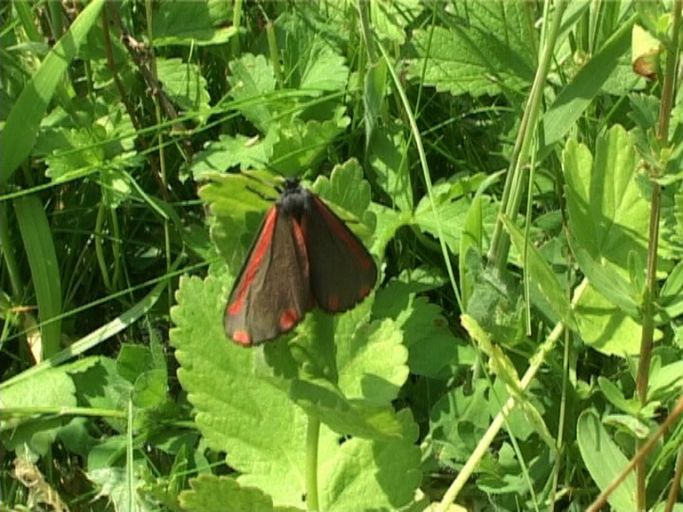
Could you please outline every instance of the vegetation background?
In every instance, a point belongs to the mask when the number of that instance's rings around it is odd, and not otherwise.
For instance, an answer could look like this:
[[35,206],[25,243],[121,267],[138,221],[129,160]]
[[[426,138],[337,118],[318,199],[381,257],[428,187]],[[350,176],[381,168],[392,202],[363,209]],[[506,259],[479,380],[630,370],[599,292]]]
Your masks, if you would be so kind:
[[[584,510],[632,460],[635,467],[608,497],[612,510],[681,510],[682,445],[683,335],[683,103],[680,89],[681,1],[492,1],[342,0],[310,2],[176,1],[15,1],[2,2],[0,120],[0,315],[0,507],[15,510],[337,510]],[[310,314],[290,336],[247,350],[225,339],[221,319],[232,281],[283,176],[296,176],[328,203],[366,243],[380,267],[379,285],[366,301],[343,315]]]

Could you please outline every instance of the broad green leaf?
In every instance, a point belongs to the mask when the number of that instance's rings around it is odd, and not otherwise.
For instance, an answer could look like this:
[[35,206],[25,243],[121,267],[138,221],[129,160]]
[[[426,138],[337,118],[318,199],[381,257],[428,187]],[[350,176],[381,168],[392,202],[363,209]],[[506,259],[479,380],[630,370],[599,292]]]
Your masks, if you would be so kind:
[[296,379],[292,381],[289,395],[293,401],[309,414],[317,418],[330,429],[340,435],[349,435],[364,439],[387,440],[400,438],[403,431],[400,423],[391,405],[379,406],[372,402],[361,399],[347,399],[339,388],[327,380],[310,378],[306,380]]
[[227,340],[224,333],[222,319],[229,283],[223,283],[213,275],[203,280],[196,278],[182,278],[176,296],[178,304],[171,310],[172,318],[176,326],[171,332],[171,341],[176,350],[175,354],[180,366],[178,377],[197,413],[195,421],[210,448],[227,453],[227,463],[242,474],[238,479],[241,485],[257,487],[271,496],[276,505],[302,506],[301,498],[305,492],[304,480],[305,434],[307,419],[305,413],[290,400],[283,385],[262,362],[262,352],[258,349],[247,350]]
[[225,476],[217,476],[209,474],[204,474],[190,480],[191,490],[186,490],[180,493],[179,500],[184,510],[191,512],[224,512],[228,506],[231,510],[243,512],[268,512],[274,510],[271,498],[258,489],[251,487],[243,487],[233,478]]
[[237,166],[241,170],[252,168],[260,168],[270,161],[273,149],[274,136],[276,136],[276,132],[272,130],[266,138],[251,138],[238,134],[234,136],[221,134],[218,140],[210,142],[203,150],[194,155],[191,171],[196,182],[209,179],[217,173],[222,173]]
[[406,38],[406,29],[420,14],[424,8],[422,4],[419,0],[378,0],[369,3],[372,28],[378,35],[380,39],[387,40],[400,45],[404,43]]
[[275,91],[276,83],[274,73],[271,66],[262,55],[245,54],[238,59],[230,63],[231,74],[229,79],[231,87],[230,96],[237,101],[235,108],[259,129],[263,133],[267,133],[270,124],[273,120],[273,115],[266,101],[262,98]]
[[[353,158],[334,167],[329,178],[320,175],[310,189],[315,192],[331,204],[331,205],[352,230],[358,230],[359,234],[364,235],[363,230],[368,234],[375,230],[376,219],[373,213],[368,210],[371,198],[370,187],[363,177],[363,172],[362,168],[356,159]],[[358,227],[357,223],[349,222],[354,217],[363,223]]]
[[376,63],[369,64],[364,77],[363,86],[363,99],[366,142],[366,151],[371,150],[373,146],[371,145],[372,136],[377,125],[381,125],[380,119],[386,116],[387,108],[385,101],[385,97],[387,90],[387,64],[385,60],[381,60]]
[[408,149],[402,126],[395,123],[388,126],[381,126],[374,130],[368,148],[368,160],[376,175],[377,183],[388,197],[390,201],[402,211],[413,211],[413,193],[408,158]]
[[14,200],[14,209],[24,248],[31,272],[31,280],[36,296],[39,318],[41,322],[41,334],[40,341],[42,345],[41,360],[56,354],[61,349],[61,320],[53,319],[62,313],[62,296],[61,281],[58,262],[51,229],[46,213],[40,200],[36,195],[27,195]]
[[[627,459],[602,425],[598,416],[593,410],[587,410],[582,413],[577,422],[577,439],[582,458],[593,479],[600,489],[604,490],[628,463]],[[634,500],[636,483],[634,473],[630,473],[616,490],[608,498],[609,505],[617,512],[628,512],[638,509]]]
[[232,13],[228,11],[231,4],[218,0],[208,0],[204,2],[192,2],[172,0],[167,0],[155,5],[152,21],[152,31],[155,46],[175,45],[200,46],[221,44],[226,42],[237,34],[237,28],[226,25],[231,21]]
[[420,469],[420,449],[415,443],[418,436],[418,428],[407,409],[397,414],[406,433],[399,439],[387,441],[373,441],[355,438],[343,442],[335,457],[324,462],[321,468],[321,509],[352,512],[360,510],[397,510],[411,502],[422,477]]
[[646,255],[649,214],[649,204],[637,184],[638,159],[628,133],[617,124],[604,134],[598,137],[594,159],[586,147],[571,139],[567,144],[563,156],[563,164],[566,183],[565,189],[570,230],[578,245],[587,251],[596,260],[605,259],[626,271],[628,251],[634,251],[646,262]]
[[532,244],[525,240],[524,234],[505,216],[503,222],[519,255],[526,254],[525,269],[534,292],[539,294],[550,307],[556,316],[571,328],[576,328],[571,312],[571,308],[567,292],[560,283],[550,266],[536,248]]
[[299,91],[311,93],[314,96],[318,96],[327,91],[342,91],[345,87],[349,71],[345,63],[344,57],[338,54],[329,46],[318,40],[316,40],[307,52],[307,59],[298,84],[294,85]]
[[592,102],[619,63],[619,57],[629,50],[631,26],[637,17],[633,16],[620,26],[619,30],[613,34],[609,41],[593,55],[591,59],[585,64],[573,79],[560,93],[543,117],[544,134],[543,139],[545,146],[541,151],[543,153],[553,144],[559,141],[571,128]]
[[413,42],[419,58],[409,61],[409,77],[421,80],[424,84],[435,86],[438,91],[447,91],[454,95],[469,94],[473,96],[494,95],[508,90],[517,91],[525,88],[532,82],[534,65],[530,57],[537,53],[531,42],[537,37],[531,31],[527,13],[528,5],[520,2],[494,2],[479,1],[456,6],[457,15],[462,16],[463,22],[447,27],[429,27],[415,31]]
[[12,109],[0,134],[0,186],[5,183],[24,159],[28,157],[35,142],[41,120],[49,105],[57,86],[61,83],[64,73],[78,52],[92,26],[100,21],[99,14],[105,0],[93,0],[82,10],[66,32],[56,43],[31,79],[27,82]]
[[327,149],[334,139],[350,125],[350,118],[345,115],[345,108],[341,106],[334,110],[331,118],[321,121],[316,119],[304,120],[298,117],[272,125],[270,129],[276,131],[278,136],[273,145],[273,155],[269,165],[278,172],[287,176],[301,175],[302,171],[309,168],[316,169],[323,159]]
[[[156,62],[158,78],[162,84],[164,93],[177,105],[184,111],[195,112],[201,114],[209,110],[210,95],[207,89],[206,79],[202,76],[200,67],[196,64],[185,62],[176,58],[157,58]],[[204,122],[206,115],[198,117]]]
[[461,295],[463,305],[466,310],[474,285],[473,275],[468,271],[473,263],[478,267],[483,253],[483,242],[484,234],[482,214],[482,202],[486,197],[481,195],[476,195],[473,199],[465,218],[463,224],[458,254],[460,254],[459,263],[459,272]]
[[670,396],[678,394],[683,386],[683,361],[677,361],[663,366],[652,372],[650,377],[648,391],[648,400],[662,399],[666,396]]
[[54,407],[56,411],[61,407],[73,407],[77,405],[74,383],[66,371],[62,368],[54,368],[35,375],[28,379],[22,380],[4,389],[0,397],[0,416],[3,420],[0,424],[1,438],[6,449],[23,452],[27,449],[36,454],[45,455],[48,449],[57,436],[59,427],[68,422],[68,418],[49,418],[28,420],[21,423],[1,413],[4,407],[18,408],[26,408],[29,413],[32,407]]
[[[641,325],[606,299],[596,289],[589,285],[580,298],[575,309],[575,317],[578,327],[577,331],[584,343],[605,354],[623,357],[637,355],[640,349]],[[655,330],[655,340],[660,339],[662,334],[660,330]]]
[[[409,373],[407,364],[408,352],[403,343],[402,333],[394,321],[387,319],[369,324],[344,326],[344,316],[339,321],[336,333],[337,344],[336,355],[339,387],[348,399],[361,399],[376,405],[389,405],[397,396]],[[345,327],[353,329],[347,338],[342,335]]]
[[642,407],[638,399],[626,399],[621,391],[614,382],[604,377],[598,377],[598,384],[605,397],[611,403],[620,410],[631,415],[636,415]]
[[411,373],[435,378],[446,377],[452,374],[455,366],[473,364],[477,357],[470,345],[455,337],[439,307],[428,302],[426,297],[416,297],[416,287],[402,281],[393,280],[377,291],[372,314],[377,318],[392,318],[402,330],[404,342],[409,351],[408,363]]

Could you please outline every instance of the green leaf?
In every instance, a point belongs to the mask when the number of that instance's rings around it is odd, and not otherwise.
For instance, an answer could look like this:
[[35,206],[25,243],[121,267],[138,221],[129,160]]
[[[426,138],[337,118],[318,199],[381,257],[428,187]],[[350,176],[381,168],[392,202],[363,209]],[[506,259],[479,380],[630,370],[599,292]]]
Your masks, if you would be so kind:
[[412,78],[421,80],[424,84],[435,86],[438,91],[447,91],[454,95],[469,94],[476,97],[484,95],[495,95],[508,90],[517,91],[526,87],[531,83],[535,66],[530,58],[537,53],[532,44],[536,36],[531,33],[531,28],[528,22],[525,4],[517,2],[502,3],[494,2],[473,2],[454,7],[455,13],[467,20],[466,24],[454,24],[448,28],[438,26],[416,31],[412,42],[419,57],[409,62],[408,74]]
[[229,80],[231,86],[230,95],[236,101],[235,108],[247,119],[251,122],[263,133],[267,133],[270,125],[273,120],[273,116],[267,102],[264,102],[263,97],[275,91],[276,81],[272,68],[263,55],[246,54],[231,62],[230,67],[231,74]]
[[84,8],[48,54],[33,77],[27,82],[12,109],[0,134],[0,186],[7,182],[10,177],[23,160],[28,157],[36,139],[40,123],[58,86],[63,81],[63,75],[83,44],[91,27],[99,22],[100,10],[104,4],[104,0],[93,0]]
[[343,132],[350,123],[350,118],[345,115],[345,108],[341,106],[333,111],[332,118],[322,121],[312,119],[307,121],[297,117],[288,122],[282,121],[281,123],[272,125],[270,130],[276,130],[278,136],[273,145],[273,155],[270,163],[272,168],[281,174],[288,176],[300,175],[303,170],[309,168],[315,169],[324,158],[327,148],[337,136]]
[[571,139],[567,144],[563,156],[563,165],[566,184],[565,189],[571,234],[581,248],[586,249],[593,259],[599,261],[604,258],[626,272],[628,268],[628,253],[634,250],[643,261],[647,261],[647,239],[650,206],[648,201],[643,195],[637,184],[638,159],[629,135],[621,126],[616,125],[598,138],[594,160],[588,148]]
[[313,96],[318,96],[327,91],[342,91],[345,87],[349,71],[345,63],[344,57],[336,53],[331,47],[319,40],[315,40],[306,53],[306,58],[305,63],[300,62],[299,65],[305,64],[298,84],[293,84],[294,87],[303,92],[309,93]]
[[[590,284],[581,296],[575,308],[575,316],[580,336],[584,343],[605,354],[623,357],[638,355],[640,349],[641,325],[609,301]],[[662,333],[656,329],[654,336],[655,340],[661,339]]]
[[260,168],[270,161],[273,150],[273,144],[276,132],[272,130],[266,138],[251,138],[238,134],[234,136],[221,134],[218,140],[210,142],[204,149],[194,155],[191,169],[195,182],[210,179],[217,173],[222,173],[234,167],[238,167],[242,170],[250,168]]
[[[342,164],[335,165],[329,177],[321,176],[317,178],[311,189],[333,206],[342,219],[346,221],[352,229],[360,231],[364,230],[370,233],[375,230],[376,220],[375,215],[368,210],[371,198],[370,187],[363,177],[363,171],[356,158],[352,158]],[[362,226],[347,221],[354,218],[361,220]]]
[[[577,439],[582,458],[593,479],[601,490],[605,490],[612,481],[623,469],[628,463],[627,459],[602,425],[598,416],[593,410],[587,410],[582,413],[577,422]],[[615,489],[608,499],[610,506],[617,512],[624,512],[636,510],[637,506],[634,500],[636,483],[635,474],[631,472],[626,477],[622,484]]]
[[198,46],[213,45],[225,43],[237,34],[237,27],[226,25],[232,20],[232,14],[228,9],[229,5],[220,0],[208,0],[204,2],[191,2],[172,0],[168,0],[155,5],[155,11],[152,18],[152,29],[154,46],[177,45]]
[[284,386],[263,363],[261,351],[257,349],[246,350],[226,339],[221,321],[230,282],[224,283],[212,275],[203,280],[196,278],[182,278],[176,296],[178,304],[170,313],[176,326],[171,332],[171,342],[176,349],[175,355],[180,365],[178,377],[197,413],[195,421],[210,448],[227,453],[227,463],[242,474],[238,479],[241,485],[257,487],[269,494],[277,505],[302,506],[301,498],[305,491],[304,483],[305,433],[307,418],[303,411],[290,400]]
[[633,16],[622,24],[605,45],[596,52],[592,57],[581,69],[573,79],[560,93],[543,117],[544,134],[543,141],[545,145],[540,153],[545,153],[551,145],[557,142],[573,127],[579,118],[593,101],[619,63],[619,57],[629,50],[631,26],[637,17]]
[[57,353],[61,347],[61,321],[55,318],[62,313],[62,298],[61,281],[55,247],[51,229],[46,213],[40,200],[36,195],[27,195],[14,200],[14,208],[26,255],[31,271],[31,280],[35,291],[38,308],[38,313],[41,323],[41,359],[47,358]]
[[576,324],[572,316],[572,309],[569,302],[568,293],[560,283],[550,266],[536,248],[526,240],[524,234],[505,216],[503,222],[519,255],[526,254],[525,269],[529,278],[530,285],[533,289],[532,295],[537,292],[549,306],[555,315],[571,328],[575,328]]
[[391,201],[402,211],[413,211],[413,193],[408,161],[408,149],[402,126],[395,123],[388,126],[375,129],[368,147],[368,160],[376,175],[376,181]]
[[334,458],[327,461],[321,475],[321,509],[340,511],[375,510],[397,510],[411,502],[422,477],[420,469],[420,448],[415,445],[418,435],[418,428],[407,409],[398,414],[405,433],[404,437],[389,441],[375,441],[353,438],[344,442]]
[[227,503],[231,510],[243,512],[268,512],[274,510],[271,498],[258,489],[250,487],[242,487],[235,479],[230,477],[204,474],[190,480],[191,490],[186,490],[180,493],[179,500],[183,509],[189,512],[224,512]]
[[470,345],[454,336],[438,306],[428,302],[426,297],[418,297],[414,294],[420,289],[402,280],[393,280],[377,291],[372,314],[377,318],[391,318],[402,329],[404,342],[409,351],[409,366],[411,373],[436,378],[446,378],[451,375],[456,366],[473,364],[477,357]]
[[[26,408],[29,413],[32,407],[73,407],[77,405],[74,383],[66,371],[62,368],[50,369],[18,382],[5,388],[0,396],[1,403],[0,416],[4,407],[19,408]],[[57,436],[59,427],[68,422],[68,418],[61,418],[29,420],[22,423],[18,423],[5,416],[0,424],[2,435],[2,442],[8,450],[23,451],[27,449],[36,454],[45,455],[48,449]]]
[[133,479],[133,487],[131,488],[125,469],[118,467],[106,467],[93,470],[87,472],[85,476],[100,488],[97,497],[106,497],[112,502],[115,512],[151,512],[157,508],[145,499],[143,494],[139,492],[145,484],[144,480],[135,475]]
[[423,9],[422,3],[418,0],[378,0],[369,3],[370,11],[370,16],[373,30],[377,33],[380,38],[400,45],[405,42],[407,27],[419,16]]
[[[156,58],[157,74],[166,95],[184,111],[203,113],[209,110],[210,95],[207,89],[207,80],[202,76],[200,67],[196,64],[184,62],[180,59],[172,58]],[[201,117],[202,122],[207,114]]]

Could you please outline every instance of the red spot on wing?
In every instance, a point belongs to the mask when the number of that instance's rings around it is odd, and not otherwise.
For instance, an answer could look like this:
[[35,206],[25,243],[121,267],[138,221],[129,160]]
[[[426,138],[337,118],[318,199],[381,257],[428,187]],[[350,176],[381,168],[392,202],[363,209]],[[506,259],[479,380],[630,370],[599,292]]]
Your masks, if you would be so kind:
[[366,250],[339,218],[317,197],[313,195],[313,201],[328,227],[330,227],[334,233],[354,254],[359,262],[365,269],[369,269],[374,263],[368,256]]
[[279,326],[283,331],[287,331],[294,327],[298,321],[299,321],[300,317],[296,310],[292,308],[289,308],[281,313],[279,320]]
[[243,330],[236,330],[232,335],[233,340],[239,344],[246,346],[251,345],[251,338],[247,332]]
[[339,296],[337,295],[330,295],[328,299],[328,303],[327,306],[329,311],[337,311],[339,308]]
[[263,259],[272,241],[273,234],[277,219],[277,207],[272,207],[268,212],[262,229],[258,239],[250,254],[248,263],[240,277],[240,281],[236,289],[233,300],[226,310],[230,316],[238,314],[241,310],[243,306],[247,291],[260,267]]

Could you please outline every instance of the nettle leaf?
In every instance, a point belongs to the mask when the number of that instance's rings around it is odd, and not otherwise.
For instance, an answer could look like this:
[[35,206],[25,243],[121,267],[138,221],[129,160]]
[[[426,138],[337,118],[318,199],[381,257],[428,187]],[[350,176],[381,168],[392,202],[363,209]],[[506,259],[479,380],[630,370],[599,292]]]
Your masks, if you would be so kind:
[[273,144],[277,137],[276,131],[271,131],[265,138],[249,137],[238,134],[234,136],[221,134],[218,140],[209,142],[203,149],[194,155],[190,169],[196,182],[209,179],[216,173],[222,173],[234,167],[238,167],[242,170],[250,168],[258,168],[270,161],[273,150]]
[[[0,396],[0,404],[4,407],[18,407],[22,408],[41,407],[73,407],[77,405],[74,382],[64,368],[51,368],[19,381],[14,384],[4,388]],[[30,420],[19,423],[12,420],[3,421],[0,425],[2,443],[9,450],[45,455],[50,446],[57,436],[59,427],[67,423],[70,418],[55,418]]]
[[321,472],[321,509],[326,510],[352,511],[361,510],[396,510],[410,503],[423,476],[419,468],[421,456],[419,447],[415,445],[419,430],[407,409],[397,414],[405,433],[398,439],[387,441],[375,441],[353,438],[343,443],[333,459],[326,460]]
[[423,4],[418,0],[377,0],[368,4],[370,8],[370,15],[373,29],[381,38],[400,45],[404,43],[406,38],[406,28],[411,23],[419,16],[423,9]]
[[199,46],[219,44],[224,43],[237,34],[237,27],[226,25],[232,21],[232,13],[228,10],[229,5],[221,0],[209,0],[202,2],[173,1],[169,0],[155,5],[155,11],[153,17],[152,30],[155,46],[174,45],[194,45]]
[[270,107],[263,97],[275,92],[276,82],[272,67],[265,57],[261,55],[246,54],[231,62],[230,67],[231,74],[229,80],[231,86],[230,95],[237,102],[234,106],[243,116],[251,122],[263,133],[267,132],[270,124],[273,120],[273,115]]
[[[197,64],[186,62],[176,58],[160,58],[156,59],[157,75],[162,84],[164,92],[183,110],[202,113],[209,110],[210,96],[207,87],[206,79],[202,76],[200,68]],[[205,116],[201,116],[201,121],[205,120]]]
[[511,90],[515,91],[526,88],[532,82],[535,66],[531,58],[537,53],[532,44],[536,36],[531,32],[532,28],[528,22],[527,6],[518,2],[501,3],[497,2],[473,2],[461,7],[456,14],[462,16],[450,28],[434,27],[416,31],[412,43],[419,57],[410,61],[408,71],[409,76],[429,85],[433,85],[440,91],[447,91],[454,95],[469,94],[473,96],[494,95]]
[[180,364],[178,377],[197,413],[195,421],[210,448],[227,452],[227,463],[241,473],[239,484],[258,487],[270,495],[277,505],[301,506],[304,489],[305,432],[307,421],[305,413],[290,400],[284,386],[261,361],[263,356],[259,349],[247,350],[227,340],[223,330],[222,317],[228,290],[225,284],[212,275],[203,280],[196,278],[182,278],[176,296],[178,304],[172,310],[172,318],[176,326],[171,332],[171,341],[176,349],[176,357]]

